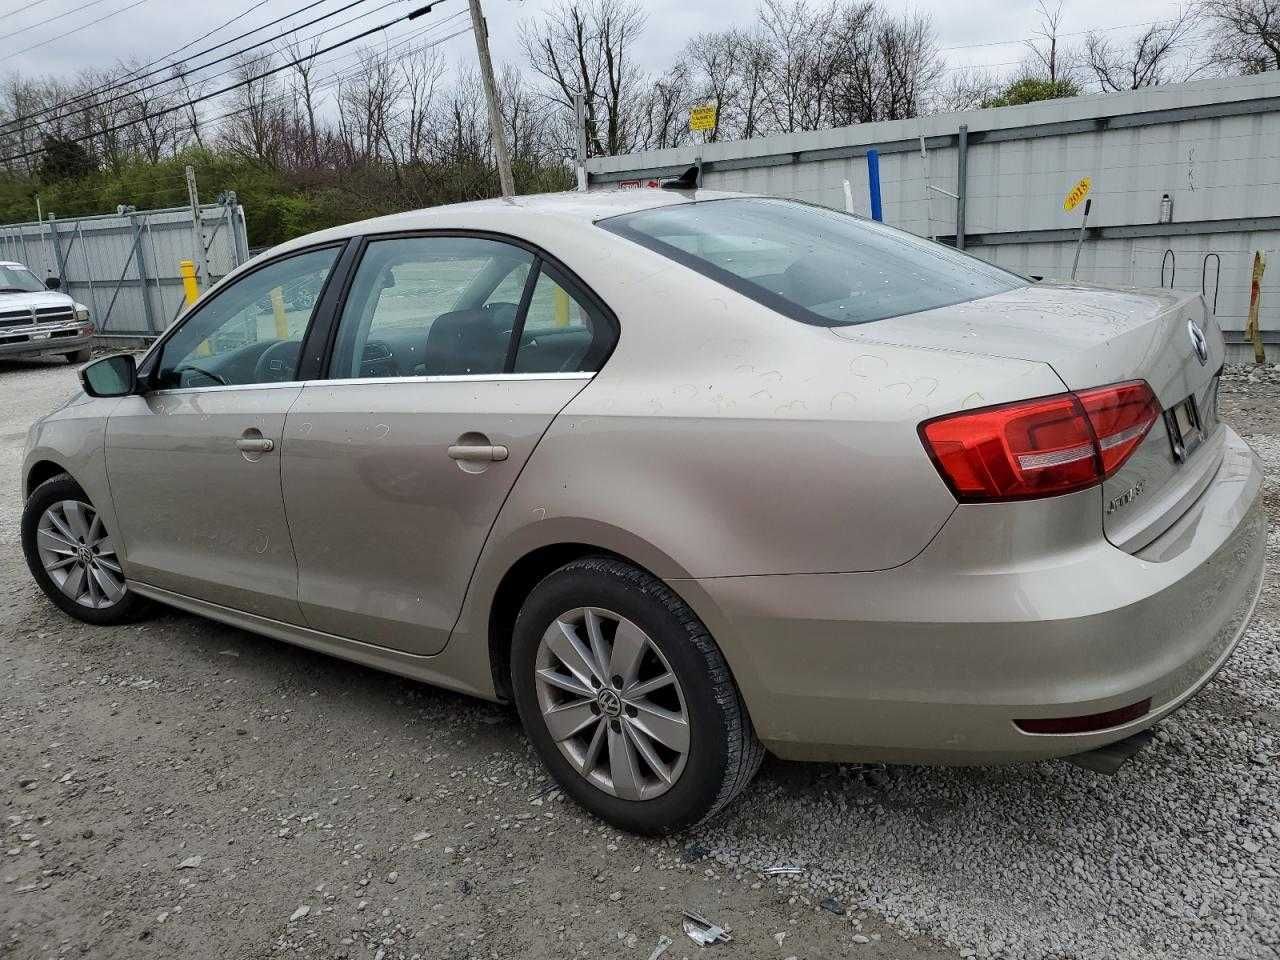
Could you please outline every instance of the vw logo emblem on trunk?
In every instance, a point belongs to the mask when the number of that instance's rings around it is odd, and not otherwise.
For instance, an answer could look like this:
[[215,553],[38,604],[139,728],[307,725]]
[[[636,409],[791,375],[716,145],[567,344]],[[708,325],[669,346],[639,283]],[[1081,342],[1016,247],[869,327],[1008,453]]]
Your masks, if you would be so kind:
[[1209,347],[1204,333],[1194,320],[1188,320],[1188,332],[1197,357],[1202,366],[1208,363],[1209,356]]

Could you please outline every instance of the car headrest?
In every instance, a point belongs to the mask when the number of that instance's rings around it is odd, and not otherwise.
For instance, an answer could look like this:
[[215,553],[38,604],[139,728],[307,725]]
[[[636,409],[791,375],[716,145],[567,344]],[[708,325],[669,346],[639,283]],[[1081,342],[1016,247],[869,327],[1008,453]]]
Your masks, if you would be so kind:
[[424,374],[441,376],[496,372],[495,361],[499,370],[506,352],[510,325],[480,309],[466,309],[443,314],[436,318],[429,329],[425,345]]

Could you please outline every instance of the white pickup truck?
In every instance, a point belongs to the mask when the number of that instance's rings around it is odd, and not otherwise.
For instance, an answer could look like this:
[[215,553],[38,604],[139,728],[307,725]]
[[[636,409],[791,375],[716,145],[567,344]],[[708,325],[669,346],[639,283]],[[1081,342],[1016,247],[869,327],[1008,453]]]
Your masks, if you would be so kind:
[[47,354],[61,354],[74,363],[83,363],[91,358],[91,341],[94,329],[88,308],[59,291],[60,283],[55,277],[43,284],[23,263],[0,260],[0,359]]

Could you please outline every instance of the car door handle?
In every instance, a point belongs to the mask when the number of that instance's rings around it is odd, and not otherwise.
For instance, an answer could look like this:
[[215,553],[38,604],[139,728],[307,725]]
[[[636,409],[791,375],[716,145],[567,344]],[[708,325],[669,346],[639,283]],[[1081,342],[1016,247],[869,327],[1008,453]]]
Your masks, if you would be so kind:
[[494,462],[507,460],[509,454],[508,447],[500,445],[461,444],[453,444],[448,447],[448,456],[456,461],[479,462]]
[[271,438],[248,437],[243,437],[236,440],[235,444],[238,449],[243,452],[265,453],[270,452],[274,449],[274,442]]

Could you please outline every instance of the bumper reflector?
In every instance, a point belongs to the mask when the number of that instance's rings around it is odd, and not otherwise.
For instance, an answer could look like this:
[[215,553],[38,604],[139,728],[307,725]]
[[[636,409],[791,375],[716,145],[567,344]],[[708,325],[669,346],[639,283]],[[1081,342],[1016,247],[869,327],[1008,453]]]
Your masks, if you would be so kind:
[[1147,698],[1137,703],[1098,714],[1069,717],[1026,719],[1014,720],[1015,725],[1024,732],[1039,734],[1076,734],[1100,731],[1119,726],[1146,715],[1150,711],[1151,699]]

